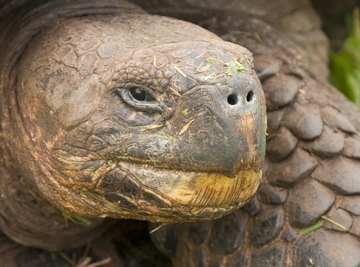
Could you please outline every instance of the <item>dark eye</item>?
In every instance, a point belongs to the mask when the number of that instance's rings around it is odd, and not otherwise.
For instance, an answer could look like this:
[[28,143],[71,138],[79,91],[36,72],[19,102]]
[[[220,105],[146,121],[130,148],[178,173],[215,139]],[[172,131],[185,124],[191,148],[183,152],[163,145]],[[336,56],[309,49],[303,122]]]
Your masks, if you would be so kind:
[[140,85],[134,84],[128,84],[121,88],[116,88],[115,93],[117,95],[126,103],[130,106],[136,109],[147,112],[162,112],[163,110],[162,104],[155,97],[155,93],[150,89],[146,87]]
[[140,101],[145,101],[149,102],[156,101],[154,97],[149,93],[142,88],[138,87],[131,87],[128,89],[131,95],[135,100]]

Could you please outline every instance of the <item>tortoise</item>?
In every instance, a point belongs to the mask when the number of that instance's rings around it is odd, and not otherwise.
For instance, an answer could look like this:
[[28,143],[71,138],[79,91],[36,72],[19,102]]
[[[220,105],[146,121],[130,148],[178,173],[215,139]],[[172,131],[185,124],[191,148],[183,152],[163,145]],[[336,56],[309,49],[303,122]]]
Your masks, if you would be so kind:
[[[261,88],[255,74],[250,53],[238,45],[223,41],[215,35],[192,24],[169,18],[147,15],[139,8],[124,1],[94,1],[90,3],[78,0],[70,3],[41,1],[34,3],[23,1],[2,2],[1,62],[2,115],[1,178],[1,230],[20,244],[53,251],[74,248],[95,239],[115,223],[104,217],[127,218],[163,222],[202,220],[226,215],[223,219],[202,223],[165,224],[152,231],[152,238],[158,248],[172,257],[174,266],[281,266],[285,265],[357,266],[359,262],[357,177],[353,173],[358,169],[357,110],[330,86],[315,76],[292,48],[284,34],[255,19],[226,12],[203,12],[203,6],[190,18],[176,12],[164,3],[168,14],[193,21],[252,51],[255,59],[255,69],[264,87],[268,112],[267,156],[263,170],[265,178],[257,196],[242,210],[233,213],[253,195],[261,179],[261,167],[265,151],[265,109]],[[321,222],[328,220],[321,229],[299,236],[298,230]],[[7,251],[3,258],[20,266],[23,256]]]
[[[2,93],[2,201],[0,226],[3,232],[18,243],[52,251],[74,248],[87,243],[97,237],[112,224],[104,218],[138,219],[151,221],[174,222],[218,218],[245,204],[255,192],[261,180],[261,167],[265,153],[265,102],[260,83],[254,70],[249,50],[226,41],[200,27],[173,19],[149,15],[127,2],[100,1],[96,2],[77,1],[67,4],[63,1],[41,2],[37,3],[12,1],[3,7],[1,81]],[[7,10],[20,10],[15,16]],[[76,221],[90,225],[78,225]]]

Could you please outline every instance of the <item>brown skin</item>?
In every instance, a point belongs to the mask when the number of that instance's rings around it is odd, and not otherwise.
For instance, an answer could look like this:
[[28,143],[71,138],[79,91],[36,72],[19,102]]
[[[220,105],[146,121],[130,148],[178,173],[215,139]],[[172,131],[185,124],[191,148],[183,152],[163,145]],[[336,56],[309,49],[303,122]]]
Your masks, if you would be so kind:
[[[45,171],[53,170],[52,178],[46,180],[46,186],[53,184],[56,193],[46,197],[62,210],[84,216],[99,217],[121,217],[160,221],[174,221],[217,217],[242,205],[255,193],[260,177],[259,171],[264,153],[264,105],[262,91],[253,69],[250,55],[245,49],[222,41],[197,27],[189,35],[187,28],[195,26],[168,19],[143,15],[126,15],[117,17],[94,17],[90,19],[69,19],[45,31],[33,41],[19,64],[18,100],[26,128],[33,134],[32,141],[42,147],[41,157],[48,157]],[[226,74],[228,64],[236,59],[244,66],[244,71]],[[209,57],[216,61],[209,64],[209,70],[199,70]],[[237,104],[228,103],[228,96],[238,98]],[[172,34],[168,33],[168,25],[174,25]]]
[[173,266],[179,267],[216,266],[250,266],[254,267],[271,266],[327,266],[332,267],[339,266],[356,267],[360,266],[360,212],[360,176],[360,155],[359,151],[360,110],[351,103],[335,88],[317,78],[297,56],[296,50],[273,28],[259,20],[227,16],[220,16],[205,22],[209,29],[226,39],[240,44],[250,49],[253,53],[256,70],[262,83],[266,98],[268,123],[267,150],[264,168],[264,180],[255,196],[245,207],[218,220],[207,222],[180,224],[177,228],[172,225],[164,226],[153,234],[158,247],[173,256]]
[[[18,164],[16,172],[23,177],[36,199],[44,199],[68,216],[73,217],[102,218],[106,217],[129,218],[154,221],[185,221],[216,218],[228,213],[241,206],[255,193],[261,178],[260,168],[265,154],[265,118],[264,99],[260,84],[253,69],[250,53],[242,47],[225,42],[214,35],[194,25],[167,18],[140,15],[101,16],[67,19],[49,27],[31,40],[18,65],[17,72],[16,95],[11,101],[13,106],[18,112],[12,122],[17,127],[7,128],[8,153]],[[29,239],[23,242],[21,226],[14,230],[8,224],[6,233],[22,243],[53,249],[66,246],[65,242],[57,247],[47,244],[39,244]],[[59,238],[56,231],[52,238]],[[238,64],[231,70],[231,64]],[[36,224],[31,226],[36,230]]]
[[[298,56],[316,75],[320,76],[325,80],[328,75],[328,41],[325,35],[322,31],[322,24],[320,18],[311,6],[317,1],[299,0],[285,0],[265,1],[231,0],[188,0],[184,1],[164,0],[130,0],[143,8],[148,12],[152,14],[161,14],[166,16],[178,18],[186,21],[190,21],[196,24],[201,20],[205,20],[216,16],[229,15],[240,18],[257,18],[269,24],[279,31],[279,38],[286,40],[291,44],[292,48],[296,49]],[[322,4],[320,7],[323,12],[328,12],[329,8]],[[217,27],[210,22],[206,22],[205,28],[209,25]],[[338,3],[342,8],[347,5],[344,3]],[[345,16],[341,16],[342,21]],[[238,29],[240,34],[242,29]],[[334,10],[339,11],[339,8]],[[353,0],[346,0],[348,2]]]
[[[230,40],[244,44],[256,54],[257,69],[264,84],[269,110],[269,135],[267,181],[260,190],[260,194],[246,208],[247,214],[243,211],[233,213],[213,223],[207,222],[204,229],[199,223],[185,226],[181,231],[176,231],[181,238],[174,263],[186,266],[217,265],[236,266],[240,265],[263,266],[280,266],[287,265],[306,266],[310,265],[323,266],[358,266],[359,236],[358,200],[357,185],[358,176],[348,174],[357,173],[358,149],[358,138],[354,126],[358,129],[359,121],[356,109],[325,84],[320,82],[307,73],[308,69],[297,63],[297,55],[289,52],[289,45],[282,38],[262,24],[255,23],[253,28],[241,28],[240,35],[237,20],[234,35],[230,33]],[[344,232],[334,224],[327,222],[319,229],[299,238],[298,227],[305,227],[319,220],[322,214],[345,227]],[[316,120],[321,114],[308,112],[314,116],[301,121],[301,113],[315,108],[322,109],[321,120]],[[25,188],[16,185],[17,179],[13,179],[6,192]],[[29,265],[28,254],[14,256]],[[43,266],[48,262],[44,256],[34,266]],[[14,214],[17,219],[29,211],[24,209]],[[314,173],[309,176],[314,167],[311,163],[315,161],[319,163]],[[289,100],[289,92],[294,92],[294,88],[300,91]],[[226,29],[224,33],[228,33],[230,24],[222,18]],[[170,225],[163,226],[154,233],[160,233]],[[244,25],[251,25],[252,21],[245,19]],[[321,135],[309,141],[309,135]],[[323,132],[318,131],[319,125],[323,125]],[[216,28],[224,26],[217,21]],[[345,119],[344,115],[349,116],[350,122]],[[11,200],[5,197],[6,205]],[[177,245],[172,237],[172,246]],[[131,248],[138,249],[138,243]],[[16,197],[16,204],[21,201]],[[308,121],[316,124],[311,126]],[[300,106],[304,109],[294,109]],[[129,237],[134,242],[134,236]],[[168,239],[164,244],[169,245]],[[136,260],[140,260],[136,254]]]

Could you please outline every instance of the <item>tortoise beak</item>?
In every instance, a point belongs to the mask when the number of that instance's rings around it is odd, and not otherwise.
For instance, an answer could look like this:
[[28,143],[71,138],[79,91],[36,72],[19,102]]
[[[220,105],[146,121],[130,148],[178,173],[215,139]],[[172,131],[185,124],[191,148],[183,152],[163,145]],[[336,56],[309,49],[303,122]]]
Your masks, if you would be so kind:
[[[112,151],[116,162],[115,166],[123,175],[108,176],[112,182],[125,190],[111,189],[109,193],[111,197],[110,202],[115,202],[125,210],[130,210],[128,203],[135,203],[130,207],[140,207],[137,211],[131,210],[131,218],[137,218],[155,221],[189,221],[214,218],[221,216],[243,205],[255,194],[261,179],[261,166],[265,156],[265,142],[266,120],[264,96],[259,82],[255,75],[247,73],[243,76],[227,78],[227,84],[215,85],[200,85],[193,88],[184,93],[178,98],[172,115],[161,128],[150,129],[146,132],[140,131],[121,140],[120,149]],[[133,191],[124,181],[131,181],[138,186]],[[104,186],[101,190],[109,191]],[[134,192],[129,198],[129,192]]]
[[176,170],[195,172],[218,173],[229,177],[233,177],[242,170],[248,170],[259,171],[265,156],[265,143],[266,117],[264,96],[259,82],[255,76],[250,83],[240,84],[245,79],[234,78],[232,82],[237,86],[220,86],[206,85],[196,87],[182,95],[174,114],[165,127],[154,134],[138,134],[135,139],[133,136],[122,143],[126,144],[122,151],[114,151],[119,158],[127,152],[135,155],[138,163],[144,162],[159,168],[170,168]]
[[117,165],[126,175],[139,184],[145,185],[146,193],[139,193],[140,196],[147,196],[142,199],[142,207],[148,207],[149,215],[138,214],[138,218],[163,221],[186,221],[215,218],[223,215],[243,205],[254,195],[260,182],[261,174],[261,167],[265,154],[265,133],[266,129],[264,96],[257,79],[245,87],[241,86],[237,88],[226,86],[221,87],[209,85],[196,87],[182,95],[175,112],[167,126],[153,134],[144,135],[132,139],[134,143],[130,144],[143,159],[147,160],[146,156],[153,153],[148,165],[141,162],[118,161]]
[[180,135],[176,149],[174,150],[177,155],[177,162],[178,168],[187,170],[213,172],[220,173],[229,177],[233,177],[242,170],[248,169],[259,171],[265,156],[265,145],[266,117],[264,99],[263,93],[260,84],[256,78],[245,90],[241,85],[237,87],[216,87],[206,86],[199,88],[195,88],[185,95],[183,100],[178,110],[180,111],[192,106],[187,116],[175,116],[176,120],[173,123],[179,132],[191,122],[192,122],[188,129]]

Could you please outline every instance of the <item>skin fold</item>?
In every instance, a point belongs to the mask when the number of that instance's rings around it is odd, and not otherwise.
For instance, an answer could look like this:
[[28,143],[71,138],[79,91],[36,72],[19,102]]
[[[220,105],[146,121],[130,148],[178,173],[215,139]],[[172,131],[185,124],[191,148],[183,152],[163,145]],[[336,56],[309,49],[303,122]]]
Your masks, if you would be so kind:
[[268,122],[267,147],[264,168],[264,180],[254,198],[243,208],[218,220],[202,223],[190,223],[174,225],[165,225],[152,234],[158,248],[172,257],[174,266],[250,266],[254,267],[273,266],[340,266],[355,267],[360,265],[359,198],[359,133],[360,125],[358,108],[347,100],[339,91],[314,74],[298,56],[297,52],[286,39],[282,39],[277,30],[265,23],[253,18],[243,18],[228,16],[219,16],[203,23],[226,40],[241,44],[253,52],[256,70],[262,83],[266,99]]
[[[63,207],[73,213],[90,216],[108,216],[155,220],[187,220],[216,217],[243,204],[254,194],[260,179],[260,168],[264,152],[265,117],[262,91],[251,64],[251,57],[245,49],[225,42],[200,29],[198,34],[204,36],[198,40],[185,36],[183,31],[177,32],[181,25],[173,26],[173,34],[164,33],[161,24],[169,25],[174,24],[173,20],[143,15],[126,15],[117,17],[95,17],[88,19],[69,19],[42,33],[31,44],[19,65],[18,100],[25,127],[31,134],[33,142],[43,146],[42,155],[53,172],[54,187],[69,190],[64,199],[55,195],[51,196],[58,207]],[[226,65],[232,62],[241,65],[243,70],[227,73]],[[207,70],[199,69],[210,57],[213,62],[206,66]],[[144,26],[152,24],[158,30],[154,33]],[[79,196],[91,209],[79,205]],[[228,103],[228,97],[236,98],[234,105]],[[81,30],[83,38],[76,39]]]
[[[99,262],[111,258],[110,266],[170,266],[169,261],[160,256],[150,244],[145,223],[123,220],[114,225],[112,221],[98,217],[128,217],[153,220],[170,221],[192,217],[202,219],[228,213],[233,207],[230,203],[239,203],[250,196],[258,177],[261,161],[256,157],[264,153],[256,133],[264,132],[264,123],[258,125],[258,88],[249,53],[238,46],[225,43],[213,35],[192,25],[169,19],[145,16],[138,8],[101,1],[77,6],[81,1],[73,0],[65,12],[55,0],[40,12],[36,9],[36,18],[20,25],[21,33],[3,24],[0,36],[10,32],[0,46],[11,45],[12,49],[1,49],[1,108],[0,223],[3,231],[18,243],[54,250],[76,247],[88,242],[88,247],[67,251],[60,255]],[[275,29],[255,19],[243,16],[233,18],[220,16],[199,23],[227,40],[247,47],[254,54],[256,71],[264,87],[268,112],[267,156],[263,168],[264,178],[256,196],[243,208],[214,221],[176,224],[150,224],[151,238],[157,248],[171,258],[175,266],[359,266],[359,197],[358,176],[359,144],[358,131],[360,123],[358,111],[334,89],[315,75],[312,69],[318,67],[304,64],[296,49]],[[64,257],[19,245],[0,235],[0,262],[12,266],[69,266]],[[108,15],[60,20],[56,23],[45,23],[47,14],[55,18],[102,14]],[[29,17],[18,11],[16,19]],[[310,22],[300,33],[309,33]],[[292,19],[289,27],[301,24]],[[305,38],[307,47],[312,47],[310,40]]]
[[[33,36],[17,62],[13,86],[8,92],[8,105],[13,111],[4,110],[3,120],[5,137],[4,150],[11,163],[6,169],[8,180],[21,176],[17,183],[12,183],[13,190],[3,189],[3,231],[20,243],[53,250],[76,246],[101,234],[106,225],[102,222],[104,218],[122,218],[164,222],[207,220],[228,214],[243,205],[254,195],[261,179],[261,168],[265,153],[265,102],[260,83],[255,73],[251,55],[245,48],[224,41],[215,35],[195,25],[164,17],[145,15],[140,10],[137,14],[103,15],[68,18],[46,26]],[[27,224],[27,214],[20,220],[16,219],[13,201],[19,198],[20,188],[25,186],[29,188],[22,198],[34,199],[22,206],[27,210],[41,209],[44,215],[49,208],[54,218],[50,220],[40,215]],[[87,228],[67,223],[66,218],[76,222],[89,221]],[[6,220],[10,215],[17,223],[9,224]],[[70,235],[77,240],[73,243],[67,241]],[[41,205],[31,204],[37,199],[41,200]],[[44,228],[53,229],[44,233]]]

